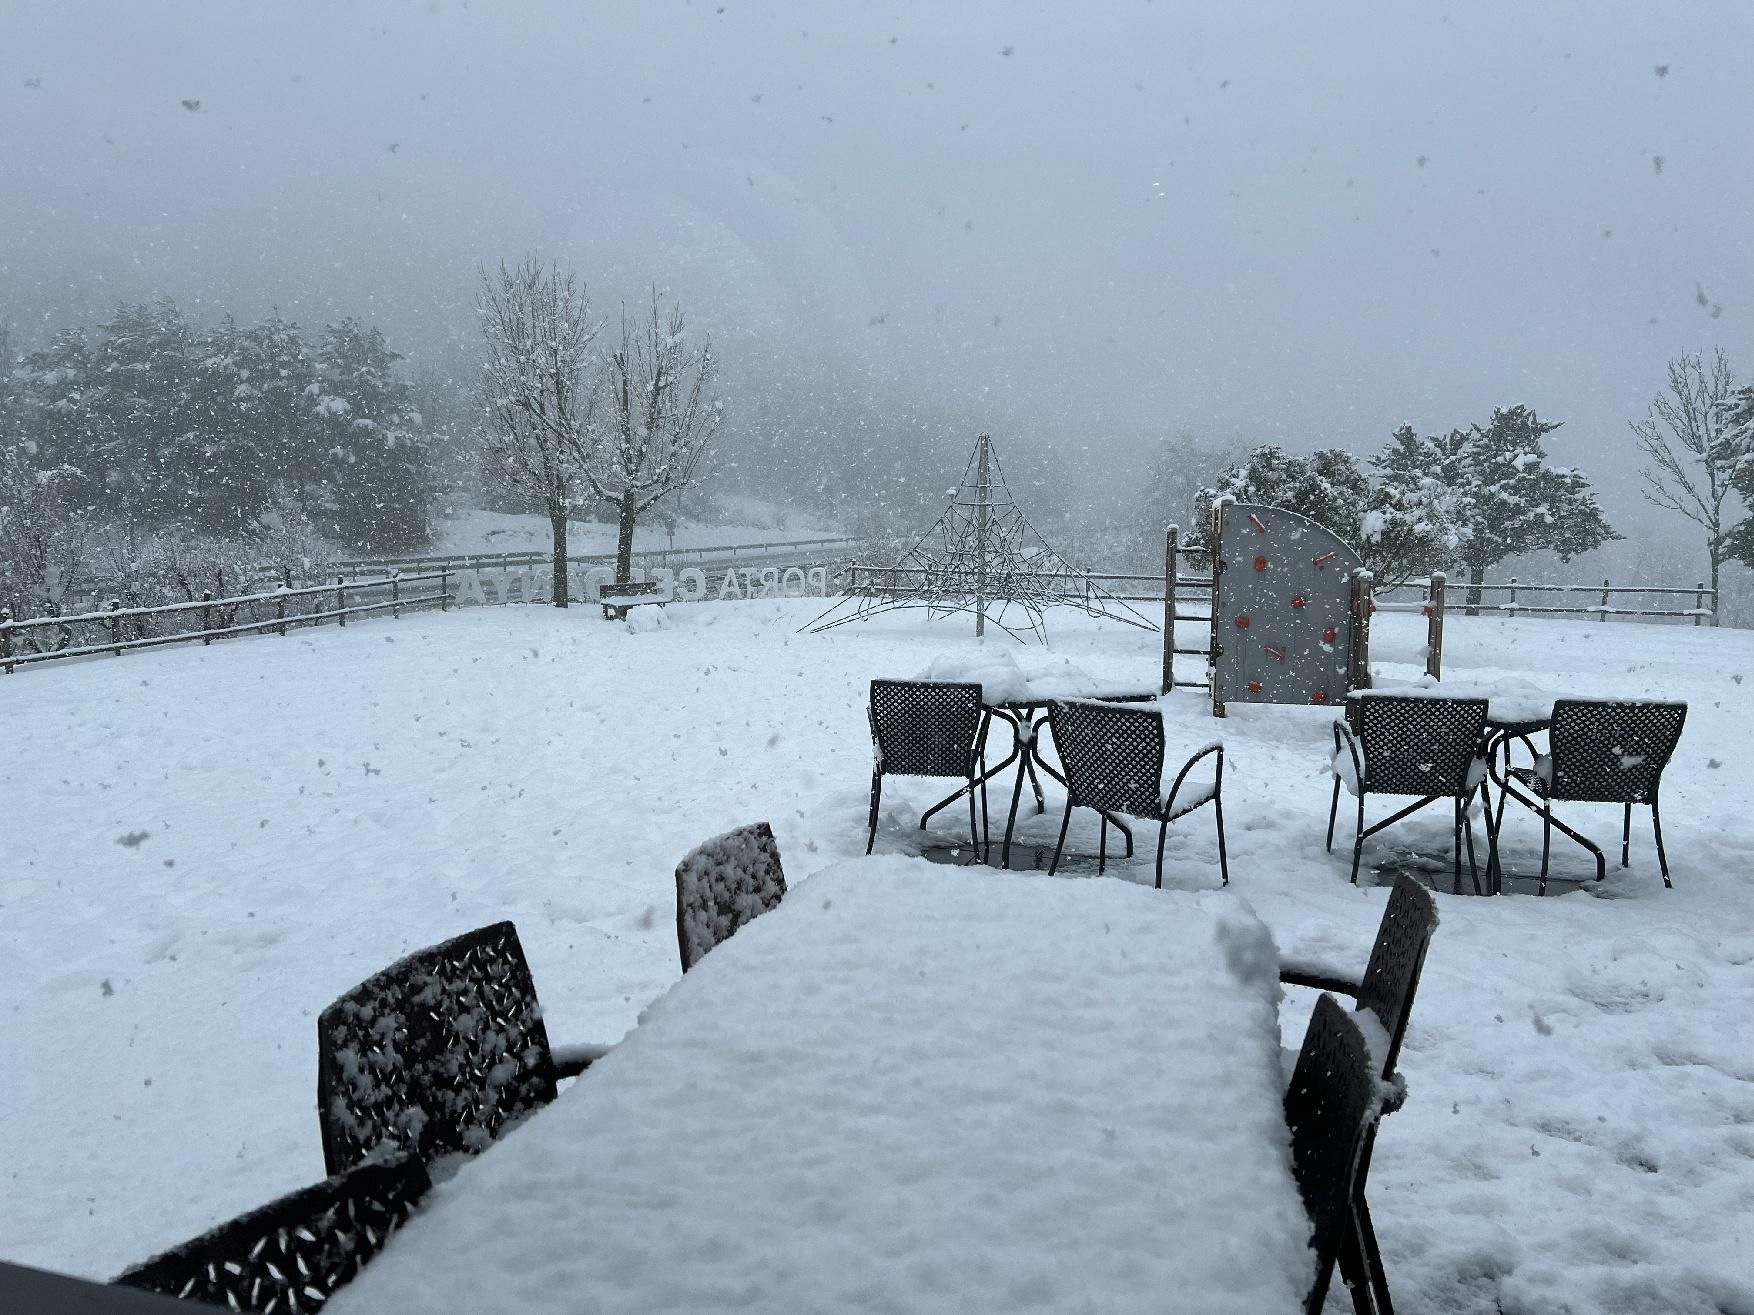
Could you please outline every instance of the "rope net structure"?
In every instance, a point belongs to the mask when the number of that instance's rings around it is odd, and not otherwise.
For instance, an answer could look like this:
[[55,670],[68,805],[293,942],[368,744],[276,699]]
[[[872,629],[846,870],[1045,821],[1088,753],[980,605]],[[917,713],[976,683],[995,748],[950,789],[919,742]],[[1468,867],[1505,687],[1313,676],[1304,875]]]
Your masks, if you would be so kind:
[[989,435],[980,434],[952,500],[941,517],[891,566],[853,565],[847,594],[802,629],[812,634],[893,610],[922,607],[932,616],[966,613],[974,615],[977,637],[989,622],[1021,641],[1029,635],[1046,642],[1044,614],[1049,607],[1072,607],[1089,615],[1156,631],[1155,624],[1096,584],[1089,574],[1074,567],[1055,551],[1030,523],[1008,488]]

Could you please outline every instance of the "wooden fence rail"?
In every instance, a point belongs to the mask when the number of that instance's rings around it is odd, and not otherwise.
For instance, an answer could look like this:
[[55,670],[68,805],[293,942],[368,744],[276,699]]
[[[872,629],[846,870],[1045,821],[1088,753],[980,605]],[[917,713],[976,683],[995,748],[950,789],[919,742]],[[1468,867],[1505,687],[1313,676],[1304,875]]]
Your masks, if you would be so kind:
[[394,574],[377,580],[350,580],[339,574],[333,584],[269,591],[151,607],[123,608],[117,605],[99,611],[16,620],[9,611],[0,610],[0,670],[10,675],[15,667],[65,659],[198,641],[207,646],[214,639],[273,631],[285,636],[290,629],[332,620],[345,627],[348,618],[431,608],[447,610],[454,596],[450,587],[452,570],[409,575]]

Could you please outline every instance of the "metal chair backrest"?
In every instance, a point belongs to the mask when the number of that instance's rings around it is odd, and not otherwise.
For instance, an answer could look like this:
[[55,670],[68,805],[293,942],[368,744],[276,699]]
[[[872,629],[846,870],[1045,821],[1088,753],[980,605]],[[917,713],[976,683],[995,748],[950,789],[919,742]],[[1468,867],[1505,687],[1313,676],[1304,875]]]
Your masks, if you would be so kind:
[[555,1099],[557,1082],[550,1046],[528,964],[513,923],[506,921],[485,926],[408,956],[364,981],[325,1009],[319,1019],[318,1100],[325,1160],[331,1174],[368,1159],[408,1150],[428,1162],[442,1154],[482,1151],[510,1124]]
[[869,716],[882,772],[902,775],[968,777],[978,760],[983,722],[983,688],[977,683],[872,680],[870,690]]
[[1367,1046],[1356,1023],[1332,996],[1324,993],[1318,1000],[1284,1100],[1285,1115],[1291,1135],[1293,1169],[1312,1228],[1310,1247],[1316,1252],[1316,1276],[1306,1308],[1319,1313],[1343,1239],[1350,1227],[1364,1140],[1379,1103],[1376,1075],[1371,1068]]
[[1576,801],[1648,804],[1657,797],[1660,778],[1680,738],[1687,713],[1686,702],[1617,702],[1561,699],[1554,704],[1550,735],[1552,774],[1549,791],[1551,798]]
[[1372,1009],[1389,1037],[1389,1047],[1381,1074],[1386,1080],[1394,1073],[1426,954],[1439,919],[1433,895],[1418,881],[1404,874],[1397,877],[1357,994],[1358,1007]]
[[1365,759],[1365,788],[1368,792],[1438,797],[1457,795],[1464,789],[1471,764],[1481,748],[1488,708],[1487,699],[1458,699],[1370,694],[1357,699],[1360,737]]
[[787,890],[776,841],[768,823],[759,821],[712,838],[688,853],[676,869],[678,940],[682,969],[686,973],[708,952],[754,918],[778,906]]
[[1050,702],[1049,717],[1055,746],[1065,773],[1072,805],[1153,818],[1162,812],[1161,787],[1165,741],[1162,715],[1154,708],[1142,708],[1080,700]]
[[314,1311],[356,1275],[415,1208],[430,1186],[424,1165],[411,1155],[391,1163],[366,1164],[276,1200],[120,1274],[113,1283],[252,1314]]

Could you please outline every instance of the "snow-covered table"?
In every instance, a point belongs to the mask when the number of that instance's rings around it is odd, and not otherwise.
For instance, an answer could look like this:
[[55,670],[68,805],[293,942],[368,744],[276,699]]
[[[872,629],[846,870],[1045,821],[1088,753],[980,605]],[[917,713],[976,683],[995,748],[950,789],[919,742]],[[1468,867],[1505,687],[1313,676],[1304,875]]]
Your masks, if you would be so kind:
[[[1055,699],[1090,699],[1133,703],[1154,702],[1159,691],[1128,681],[1094,676],[1062,656],[1035,661],[1025,668],[1009,648],[944,654],[934,659],[918,680],[979,683],[988,713],[1011,726],[1014,745],[1006,757],[983,773],[976,786],[997,778],[1014,763],[1017,768],[1001,849],[1001,868],[1007,868],[1025,776],[1031,782],[1038,814],[1046,811],[1037,769],[1065,785],[1065,777],[1040,753],[1040,733],[1047,723],[1047,704]],[[1133,839],[1130,827],[1118,815],[1106,814],[1108,821],[1122,832],[1131,855]]]
[[1299,1310],[1311,1271],[1307,1223],[1290,1170],[1277,1045],[1278,956],[1265,928],[1234,894],[1156,891],[1113,880],[1057,880],[887,856],[836,864],[795,885],[780,906],[724,942],[646,1011],[639,1027],[553,1104],[460,1171],[329,1309],[341,1313],[770,1311],[1192,1311],[1265,1315]]

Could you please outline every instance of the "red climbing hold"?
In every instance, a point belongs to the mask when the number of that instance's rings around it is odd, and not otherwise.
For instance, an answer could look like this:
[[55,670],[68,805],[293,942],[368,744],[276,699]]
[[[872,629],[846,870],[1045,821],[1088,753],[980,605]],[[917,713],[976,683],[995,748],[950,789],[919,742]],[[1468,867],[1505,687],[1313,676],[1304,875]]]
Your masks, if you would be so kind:
[[1250,521],[1258,531],[1263,533],[1267,532],[1267,527],[1263,521],[1254,513],[1250,513],[1248,517]]
[[1254,568],[1257,572],[1264,571],[1268,565],[1268,559],[1264,556],[1257,556],[1254,560]]
[[1286,657],[1282,650],[1276,649],[1270,646],[1264,646],[1264,651],[1269,655],[1281,661]]
[[1327,695],[1325,690],[1316,690],[1312,696],[1312,702],[1316,704],[1324,704],[1327,700]]
[[1291,607],[1298,609],[1303,608],[1306,604],[1306,599],[1301,593],[1293,596],[1290,602]]
[[1322,642],[1331,644],[1335,641],[1337,634],[1335,627],[1328,627],[1323,630]]
[[1247,685],[1248,691],[1252,693],[1258,693],[1262,692],[1262,685],[1260,681],[1256,680],[1250,680]]
[[1243,614],[1236,617],[1235,625],[1240,629],[1248,629],[1250,622],[1249,615]]
[[1313,564],[1318,567],[1324,566],[1328,562],[1337,554],[1331,550],[1327,552],[1317,556],[1313,560]]

